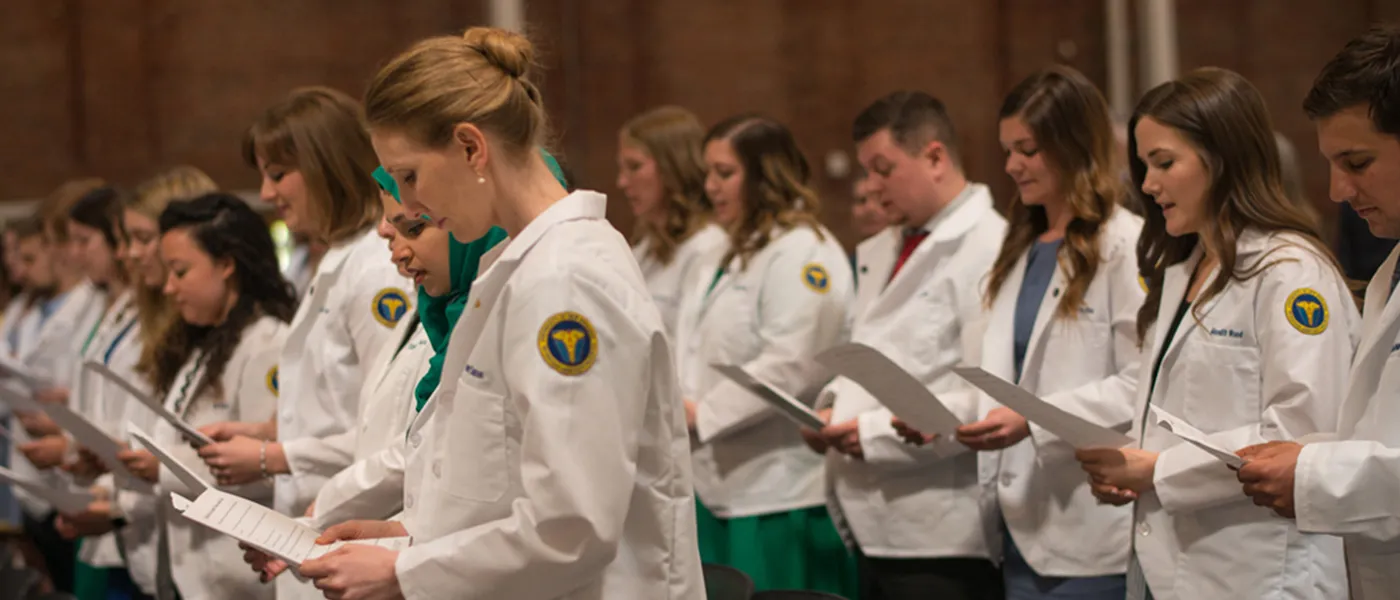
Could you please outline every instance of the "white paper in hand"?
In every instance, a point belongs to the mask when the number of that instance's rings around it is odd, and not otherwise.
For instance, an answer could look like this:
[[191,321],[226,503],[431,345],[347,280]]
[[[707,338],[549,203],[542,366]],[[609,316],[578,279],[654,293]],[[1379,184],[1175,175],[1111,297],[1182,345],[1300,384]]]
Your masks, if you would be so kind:
[[88,369],[114,383],[170,424],[184,435],[191,445],[197,448],[214,443],[212,439],[202,433],[169,410],[161,403],[121,376],[103,364],[95,361],[87,361],[84,366]]
[[54,506],[60,513],[69,514],[77,514],[85,512],[91,502],[95,499],[93,495],[86,491],[78,491],[62,488],[52,487],[42,482],[19,475],[8,469],[0,467],[0,479],[27,490],[36,496]]
[[1186,442],[1206,452],[1227,465],[1236,468],[1243,466],[1247,462],[1235,454],[1209,441],[1208,436],[1182,419],[1154,406],[1149,406],[1150,416],[1158,426]]
[[172,493],[172,503],[179,509],[182,504],[187,504],[181,512],[187,518],[238,540],[286,562],[293,567],[298,567],[304,562],[321,556],[347,543],[376,545],[399,551],[411,544],[411,538],[407,537],[358,540],[322,545],[314,543],[320,536],[319,532],[263,505],[214,489],[209,489],[192,502]]
[[711,367],[727,378],[754,394],[775,408],[782,414],[799,425],[816,430],[822,429],[826,424],[812,409],[785,392],[753,376],[737,365],[712,364]]
[[863,344],[851,343],[831,348],[817,355],[815,360],[830,371],[857,383],[894,414],[922,433],[951,435],[963,424],[927,387],[880,352]]
[[[77,443],[86,448],[99,458],[115,477],[122,479],[123,488],[134,491],[149,493],[153,490],[151,484],[132,474],[116,456],[124,449],[122,444],[111,437],[108,433],[85,417],[71,410],[68,406],[61,404],[38,403],[37,407],[50,417],[56,425],[69,433]],[[19,396],[12,388],[0,386],[0,397],[12,400]]]
[[954,368],[954,372],[989,395],[999,403],[1015,411],[1023,417],[1066,441],[1075,448],[1120,448],[1132,442],[1132,438],[1110,428],[1095,424],[1048,403],[1022,388],[975,367]]
[[166,450],[153,441],[148,434],[143,431],[133,423],[127,422],[128,434],[149,451],[183,483],[201,494],[212,486],[200,476],[175,458]]

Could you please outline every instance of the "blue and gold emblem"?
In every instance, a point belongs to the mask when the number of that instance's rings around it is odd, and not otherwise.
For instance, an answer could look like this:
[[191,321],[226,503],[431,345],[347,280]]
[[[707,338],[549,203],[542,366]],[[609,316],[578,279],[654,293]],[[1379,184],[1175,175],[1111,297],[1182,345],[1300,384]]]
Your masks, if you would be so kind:
[[1316,335],[1325,331],[1328,324],[1328,309],[1326,301],[1321,294],[1311,288],[1300,288],[1291,293],[1285,304],[1285,314],[1290,324],[1300,332],[1310,335]]
[[275,364],[267,373],[265,377],[265,381],[268,389],[272,392],[274,396],[278,396],[280,391],[279,374],[278,368]]
[[547,365],[563,375],[574,376],[586,373],[595,363],[599,349],[597,335],[589,320],[579,313],[571,312],[561,312],[552,316],[542,325],[538,337],[538,344],[541,355]]
[[1143,276],[1139,275],[1137,279],[1141,289],[1145,293],[1149,293],[1149,288],[1147,282]]
[[404,292],[396,288],[385,288],[376,295],[372,303],[371,309],[376,320],[384,326],[392,328],[410,310],[411,305]]
[[828,273],[822,265],[815,263],[810,263],[803,267],[802,276],[804,284],[811,289],[819,293],[827,293],[830,283]]

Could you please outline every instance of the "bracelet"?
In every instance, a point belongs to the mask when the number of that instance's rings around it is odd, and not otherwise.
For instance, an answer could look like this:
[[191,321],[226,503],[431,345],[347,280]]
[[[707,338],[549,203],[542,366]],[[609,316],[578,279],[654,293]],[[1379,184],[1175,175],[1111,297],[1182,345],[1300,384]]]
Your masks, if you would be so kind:
[[262,478],[266,479],[270,478],[267,468],[267,460],[266,455],[267,445],[267,441],[263,441],[260,448],[260,469]]

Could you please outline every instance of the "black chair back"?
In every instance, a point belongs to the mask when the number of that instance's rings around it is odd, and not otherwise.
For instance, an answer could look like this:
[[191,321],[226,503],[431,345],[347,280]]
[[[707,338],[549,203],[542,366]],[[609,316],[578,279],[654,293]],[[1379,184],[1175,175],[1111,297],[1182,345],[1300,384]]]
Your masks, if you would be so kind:
[[750,600],[753,593],[754,585],[751,579],[743,572],[730,566],[714,564],[705,564],[702,566],[707,600]]

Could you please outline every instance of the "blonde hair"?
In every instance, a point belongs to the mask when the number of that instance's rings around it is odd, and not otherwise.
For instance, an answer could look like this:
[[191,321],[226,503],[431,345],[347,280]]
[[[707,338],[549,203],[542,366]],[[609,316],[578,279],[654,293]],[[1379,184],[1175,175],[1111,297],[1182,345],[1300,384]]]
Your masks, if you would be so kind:
[[295,89],[286,98],[270,107],[249,128],[244,136],[242,152],[245,162],[256,170],[259,159],[298,170],[305,181],[315,229],[307,234],[329,243],[343,241],[365,230],[380,219],[382,209],[378,196],[379,188],[372,175],[379,163],[370,141],[360,106],[354,99],[334,89],[316,86]]
[[[151,288],[138,283],[134,292],[138,313],[142,351],[135,370],[151,383],[154,389],[167,389],[175,373],[164,373],[159,370],[161,347],[167,331],[179,321],[178,313],[159,288]],[[181,165],[160,172],[139,184],[128,198],[125,208],[158,222],[160,215],[170,203],[194,198],[218,190],[217,185],[205,172],[193,166]]]
[[701,143],[705,133],[700,120],[688,110],[675,106],[662,106],[634,117],[621,128],[620,135],[624,141],[642,149],[654,160],[663,189],[662,208],[666,214],[659,228],[644,220],[639,221],[634,241],[651,240],[650,254],[662,264],[669,264],[679,245],[709,222],[712,206],[704,191],[705,171]]
[[534,60],[534,48],[525,36],[507,30],[485,27],[472,27],[461,36],[440,36],[421,41],[393,59],[378,72],[368,87],[365,98],[366,117],[372,127],[401,130],[417,143],[436,148],[447,145],[457,124],[470,123],[489,133],[516,157],[527,155],[543,144],[547,131],[547,120],[539,91],[527,76]]
[[69,214],[74,204],[89,193],[105,185],[104,181],[99,178],[72,179],[61,184],[49,194],[44,203],[35,213],[41,222],[45,237],[50,243],[63,244],[69,241],[67,226],[70,219]]

